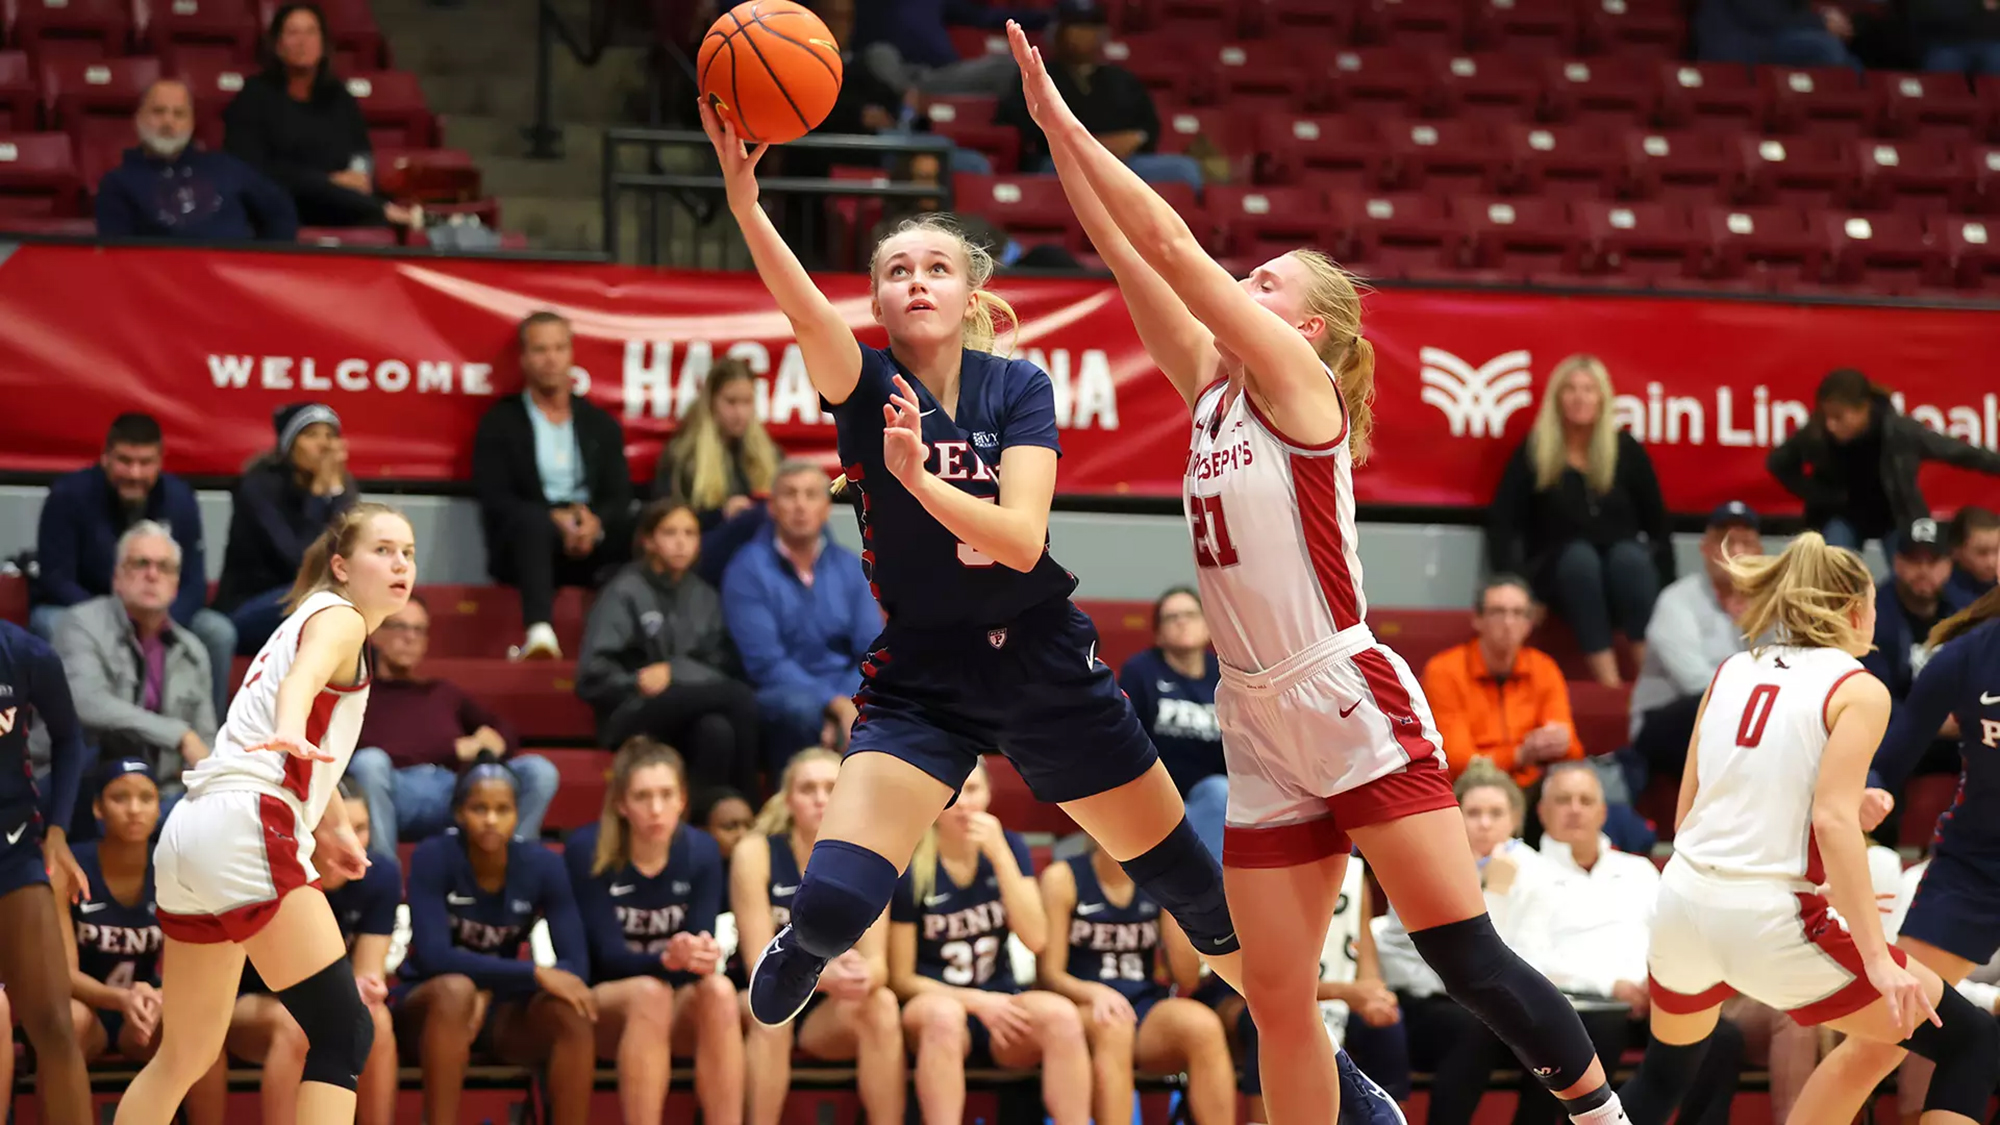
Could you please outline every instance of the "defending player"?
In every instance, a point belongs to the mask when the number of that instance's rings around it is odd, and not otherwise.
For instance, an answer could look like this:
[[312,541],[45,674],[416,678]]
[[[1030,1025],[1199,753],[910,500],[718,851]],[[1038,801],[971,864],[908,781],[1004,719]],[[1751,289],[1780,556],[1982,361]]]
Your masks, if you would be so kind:
[[164,940],[162,1034],[157,1052],[131,1084],[117,1109],[116,1125],[167,1125],[189,1087],[208,1069],[224,1046],[246,955],[303,1029],[309,1044],[298,1101],[298,1121],[310,1125],[355,1120],[357,1080],[372,1049],[374,1024],[359,994],[339,923],[318,884],[316,864],[359,879],[369,863],[335,790],[354,748],[368,698],[367,635],[406,604],[415,580],[413,532],[395,509],[364,501],[345,512],[308,548],[288,603],[292,612],[255,657],[208,758],[186,773],[187,796],[171,811],[155,853],[157,909]]
[[[1724,563],[1749,604],[1740,621],[1745,636],[1775,641],[1724,661],[1703,700],[1680,787],[1674,856],[1665,870],[1649,950],[1652,1042],[1625,1095],[1633,1122],[1665,1123],[1698,1063],[1722,1002],[1738,992],[1786,1012],[1801,1026],[1824,1024],[1850,1037],[1911,1048],[1937,1064],[1920,1120],[1927,1125],[1980,1121],[2000,1075],[2000,1025],[1941,982],[1937,974],[1885,943],[1859,823],[1868,764],[1888,722],[1889,692],[1857,659],[1871,648],[1875,611],[1873,579],[1859,557],[1808,531],[1777,557],[1734,558]],[[1811,1082],[1791,1114],[1794,1121],[1837,1121],[1812,1107]]]
[[1353,514],[1352,462],[1366,454],[1374,349],[1360,334],[1360,302],[1350,279],[1322,255],[1300,250],[1265,263],[1240,284],[1208,256],[1180,216],[1081,126],[1018,26],[1009,28],[1030,111],[1045,133],[1066,192],[1097,250],[1114,270],[1147,352],[1189,404],[1195,420],[1185,486],[1201,588],[1224,676],[1216,704],[1231,781],[1224,856],[1233,914],[1245,942],[1246,999],[1260,1032],[1265,1103],[1273,1123],[1321,1120],[1336,1097],[1336,1055],[1315,1002],[1320,957],[1351,843],[1360,847],[1421,952],[1453,997],[1489,1025],[1560,1100],[1573,1120],[1595,1124],[1624,1119],[1582,1025],[1560,993],[1503,944],[1487,915],[1428,707],[1408,667],[1367,629]]
[[1052,383],[1040,368],[992,354],[996,314],[1011,320],[1011,309],[984,288],[994,268],[990,257],[941,220],[913,219],[875,248],[870,270],[871,314],[887,331],[887,350],[861,346],[853,330],[866,316],[857,303],[839,309],[818,290],[757,202],[757,159],[705,106],[700,110],[722,168],[728,199],[761,277],[791,325],[822,404],[835,416],[839,449],[865,538],[864,563],[889,620],[866,662],[849,749],[785,928],[777,933],[749,980],[750,1011],[767,1026],[789,1021],[810,1000],[827,961],[850,948],[879,917],[918,841],[985,751],[1004,750],[1038,798],[1060,804],[1180,925],[1225,978],[1237,980],[1237,939],[1222,892],[1220,867],[1187,823],[1181,798],[1109,668],[1096,659],[1096,628],[1069,600],[1077,580],[1049,555],[1047,529],[1059,450]]
[[[1929,639],[1936,651],[1917,678],[1875,755],[1861,828],[1872,831],[1893,805],[1889,794],[1898,790],[1948,717],[1957,723],[1962,744],[1963,772],[1957,799],[1938,822],[1930,861],[1904,919],[1895,945],[1954,987],[1973,969],[1987,963],[2000,945],[2000,894],[1991,876],[2000,857],[2000,709],[2000,591],[1989,591],[1966,609],[1935,626]],[[1849,1037],[1817,1068],[1801,1093],[1794,1116],[1798,1121],[1851,1120],[1907,1053],[1901,1046]]]

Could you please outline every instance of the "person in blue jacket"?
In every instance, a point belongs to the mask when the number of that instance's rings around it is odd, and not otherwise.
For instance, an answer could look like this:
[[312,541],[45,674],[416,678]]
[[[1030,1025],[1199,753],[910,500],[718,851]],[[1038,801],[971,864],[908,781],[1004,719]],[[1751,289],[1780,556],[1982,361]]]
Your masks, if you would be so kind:
[[1154,605],[1155,645],[1130,657],[1121,668],[1119,682],[1151,737],[1161,759],[1186,802],[1188,820],[1209,850],[1220,858],[1229,786],[1214,698],[1220,679],[1219,658],[1210,650],[1210,637],[1198,591],[1181,585],[1164,592]]
[[236,156],[204,149],[194,141],[194,104],[188,85],[178,78],[156,80],[146,89],[134,118],[140,144],[125,151],[121,164],[107,172],[98,184],[95,207],[98,236],[106,238],[173,238],[217,242],[263,239],[284,242],[296,240],[299,222],[291,196]]
[[903,1025],[915,1061],[917,1101],[926,1123],[958,1122],[964,1118],[965,1064],[1040,1069],[1043,1104],[1054,1125],[1080,1125],[1091,1118],[1092,1075],[1088,1047],[1076,1006],[1058,993],[1024,990],[1016,975],[1008,944],[1010,936],[1039,956],[1048,941],[1046,918],[1026,842],[987,812],[992,791],[983,764],[973,767],[953,805],[944,810],[919,844],[891,899],[888,959],[890,985],[904,1001]]
[[[869,1122],[903,1122],[906,1104],[905,1051],[898,1004],[887,984],[886,938],[888,917],[886,909],[855,946],[834,959],[818,983],[816,993],[795,1021],[773,1028],[751,1021],[746,1041],[749,1125],[778,1125],[789,1091],[794,1050],[822,1061],[854,1061],[858,1097]],[[816,747],[796,753],[781,773],[777,790],[762,809],[752,831],[739,840],[730,864],[730,903],[737,930],[739,954],[753,965],[777,930],[786,923],[839,773],[840,755]]]
[[569,835],[564,854],[589,947],[598,1012],[597,1055],[616,1060],[619,1097],[625,1125],[661,1125],[675,1046],[694,1056],[696,1096],[706,1125],[738,1125],[743,1115],[744,1064],[742,1024],[735,985],[719,971],[723,951],[713,935],[727,878],[718,846],[707,834],[682,822],[687,803],[685,764],[676,751],[648,737],[629,738],[614,756],[600,820]]
[[[131,757],[107,764],[93,809],[104,828],[102,839],[77,845],[75,856],[89,883],[89,897],[72,905],[63,920],[65,952],[69,956],[72,1018],[81,1050],[92,1062],[114,1053],[136,1063],[150,1059],[158,1049],[161,1011],[159,968],[163,939],[155,909],[151,838],[160,821],[160,790],[145,759]],[[188,1092],[181,1106],[191,1125],[222,1125],[227,1101],[226,1055],[218,1053],[215,1064]]]
[[[88,880],[68,846],[67,831],[82,778],[91,769],[91,754],[84,744],[61,661],[47,643],[8,621],[0,621],[0,981],[37,1057],[37,1078],[47,1116],[57,1122],[83,1122],[90,1116],[90,1088],[83,1055],[76,1043],[58,900],[88,897]],[[29,758],[29,731],[36,716],[46,725],[51,741],[51,768],[46,792],[36,785]]]
[[[541,844],[515,838],[519,783],[507,766],[488,758],[462,773],[453,801],[455,827],[418,845],[411,859],[407,890],[411,926],[409,946],[391,1002],[399,1040],[422,1044],[425,1121],[457,1122],[466,1068],[474,1042],[486,1042],[503,1062],[546,1069],[551,1125],[584,1125],[594,1080],[597,1004],[589,986],[586,940],[563,861]],[[532,927],[546,921],[557,963],[543,967],[521,955]]]
[[[2000,951],[2000,887],[1992,873],[2000,869],[2000,590],[1993,590],[1937,625],[1927,636],[1933,652],[1894,715],[1874,757],[1862,806],[1862,830],[1871,832],[1894,807],[1893,796],[1929,750],[1940,729],[1955,728],[1963,765],[1957,796],[1935,825],[1929,864],[1905,914],[1895,945],[1936,972],[1949,990]],[[1794,1108],[1793,1121],[1836,1121],[1847,1106],[1857,1115],[1882,1080],[1898,1067],[1907,1052],[1899,1046],[1848,1038],[1817,1067]]]
[[[392,1125],[399,1081],[396,1043],[388,1007],[387,960],[403,893],[402,870],[392,848],[386,853],[373,849],[367,804],[351,777],[341,779],[338,791],[350,825],[372,862],[362,877],[353,881],[338,871],[321,872],[323,890],[348,947],[358,989],[375,1027],[373,1046],[358,1081],[356,1125]],[[295,1121],[308,1043],[304,1032],[254,969],[247,963],[225,1043],[230,1055],[263,1065],[260,1098],[263,1121]]]

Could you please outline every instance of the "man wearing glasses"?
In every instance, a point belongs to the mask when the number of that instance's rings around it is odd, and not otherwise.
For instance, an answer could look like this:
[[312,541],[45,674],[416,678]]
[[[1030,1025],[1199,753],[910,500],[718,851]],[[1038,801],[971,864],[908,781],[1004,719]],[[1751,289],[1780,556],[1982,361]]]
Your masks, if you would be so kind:
[[[184,566],[182,550],[168,525],[145,518],[128,527],[116,542],[109,594],[72,605],[57,621],[53,645],[60,658],[86,739],[96,746],[99,761],[138,757],[150,763],[161,790],[162,817],[182,791],[181,772],[208,756],[218,725],[209,655],[201,640],[171,616]],[[70,838],[96,838],[85,800]]]
[[172,620],[192,631],[208,654],[214,711],[225,711],[237,634],[228,616],[209,610],[202,521],[194,491],[184,479],[163,472],[163,440],[159,423],[149,414],[127,413],[112,421],[99,464],[57,478],[50,486],[40,516],[37,541],[38,573],[33,585],[30,628],[53,643],[58,621],[70,607],[112,593],[115,549],[122,535],[140,519],[165,526],[179,549],[180,571],[169,578]]
[[1474,607],[1474,639],[1438,654],[1426,664],[1422,679],[1454,777],[1476,757],[1486,757],[1524,788],[1533,785],[1549,762],[1584,757],[1584,748],[1575,734],[1567,682],[1553,658],[1525,644],[1534,626],[1534,607],[1527,582],[1518,576],[1501,574],[1485,580]]

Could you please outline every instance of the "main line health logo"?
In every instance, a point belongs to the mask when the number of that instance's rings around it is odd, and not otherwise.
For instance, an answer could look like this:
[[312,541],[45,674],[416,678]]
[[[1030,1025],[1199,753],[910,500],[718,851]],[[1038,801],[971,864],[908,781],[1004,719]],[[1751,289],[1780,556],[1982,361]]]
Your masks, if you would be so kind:
[[1447,417],[1451,436],[1481,438],[1502,436],[1513,413],[1532,403],[1531,354],[1526,350],[1508,351],[1476,367],[1445,349],[1427,346],[1420,348],[1420,400],[1436,408]]

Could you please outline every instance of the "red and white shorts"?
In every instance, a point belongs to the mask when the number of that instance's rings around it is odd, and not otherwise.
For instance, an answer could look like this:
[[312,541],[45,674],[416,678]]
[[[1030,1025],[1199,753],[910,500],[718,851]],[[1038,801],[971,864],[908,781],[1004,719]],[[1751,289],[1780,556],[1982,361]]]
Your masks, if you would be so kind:
[[[1867,980],[1860,955],[1845,924],[1820,895],[1800,892],[1779,880],[1729,876],[1702,871],[1683,857],[1676,857],[1664,870],[1649,947],[1649,989],[1653,1004],[1671,1014],[1689,1014],[1710,1008],[1738,993],[1789,1014],[1799,1025],[1810,1026],[1851,1015],[1873,1003],[1879,995]],[[1902,950],[1889,947],[1898,964],[1907,963]]]
[[179,941],[193,943],[243,942],[258,933],[271,919],[286,894],[301,887],[318,885],[319,876],[312,864],[313,836],[301,823],[301,811],[295,803],[268,793],[246,790],[229,790],[186,797],[172,809],[155,851],[156,910],[163,933]]
[[1347,831],[1457,804],[1433,717],[1414,674],[1401,658],[1360,625],[1338,633],[1262,672],[1246,672],[1222,663],[1216,704],[1229,780],[1223,864],[1236,867],[1282,867],[1312,863],[1353,847]]

